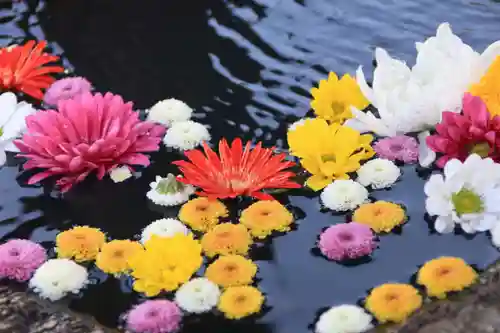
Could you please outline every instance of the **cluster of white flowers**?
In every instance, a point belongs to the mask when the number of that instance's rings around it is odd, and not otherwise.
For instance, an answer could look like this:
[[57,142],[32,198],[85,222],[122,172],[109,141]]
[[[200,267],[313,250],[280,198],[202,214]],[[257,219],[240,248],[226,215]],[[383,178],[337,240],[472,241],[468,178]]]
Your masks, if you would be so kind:
[[40,266],[35,272],[29,284],[32,289],[41,297],[54,301],[61,299],[69,293],[77,293],[88,284],[88,273],[86,268],[77,264],[69,259],[51,259]]
[[190,185],[178,182],[173,174],[168,174],[167,177],[156,176],[155,182],[150,183],[150,189],[145,196],[157,205],[166,206],[174,206],[179,205],[189,200],[189,198],[195,191],[194,187]]
[[175,300],[179,307],[190,313],[202,313],[207,312],[217,305],[221,294],[219,287],[216,284],[205,278],[195,278],[180,287],[175,294]]
[[368,202],[368,192],[366,188],[359,183],[352,180],[336,180],[327,186],[322,192],[320,197],[322,203],[325,207],[335,211],[339,211],[341,212],[355,209],[355,208],[364,203]]
[[116,183],[122,182],[131,177],[132,177],[132,173],[129,168],[130,167],[124,166],[123,166],[112,169],[109,174],[111,179]]
[[166,134],[163,139],[163,143],[168,147],[176,149],[183,151],[186,150],[190,150],[195,148],[205,141],[210,141],[211,136],[206,126],[196,122],[188,120],[189,121],[176,122],[168,129]]
[[153,235],[164,237],[171,237],[178,233],[181,233],[186,235],[189,233],[189,229],[180,221],[172,218],[165,218],[154,221],[144,228],[141,235],[141,243],[143,244],[149,240]]
[[364,309],[354,305],[339,305],[331,308],[322,314],[316,324],[315,329],[315,333],[360,333],[365,332],[373,328],[372,322],[372,316],[366,313]]
[[358,169],[357,174],[357,181],[364,186],[370,186],[374,189],[380,189],[387,188],[391,186],[398,180],[401,175],[401,171],[392,161],[385,159],[377,158],[367,162]]

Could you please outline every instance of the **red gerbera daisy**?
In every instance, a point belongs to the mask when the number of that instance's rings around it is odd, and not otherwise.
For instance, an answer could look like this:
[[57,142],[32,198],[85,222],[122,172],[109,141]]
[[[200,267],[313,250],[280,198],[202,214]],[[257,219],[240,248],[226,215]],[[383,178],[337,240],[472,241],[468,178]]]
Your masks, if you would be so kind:
[[56,79],[47,74],[63,72],[64,68],[60,66],[43,66],[48,63],[57,61],[60,57],[42,52],[48,43],[44,41],[37,43],[34,41],[30,41],[22,46],[12,46],[0,49],[0,87],[6,90],[13,90],[20,91],[24,93],[40,100],[44,97],[42,90],[48,88]]
[[174,161],[184,176],[177,179],[181,182],[197,186],[204,191],[197,194],[215,198],[232,198],[242,195],[246,195],[265,200],[273,200],[273,196],[259,191],[266,188],[300,188],[300,185],[288,179],[296,174],[292,172],[283,170],[294,165],[293,161],[285,161],[285,154],[279,154],[273,155],[273,149],[262,148],[261,141],[252,149],[248,141],[244,149],[240,138],[234,140],[230,147],[224,138],[219,143],[219,157],[207,144],[203,143],[204,155],[201,150],[193,150],[185,152],[185,156],[191,161]]

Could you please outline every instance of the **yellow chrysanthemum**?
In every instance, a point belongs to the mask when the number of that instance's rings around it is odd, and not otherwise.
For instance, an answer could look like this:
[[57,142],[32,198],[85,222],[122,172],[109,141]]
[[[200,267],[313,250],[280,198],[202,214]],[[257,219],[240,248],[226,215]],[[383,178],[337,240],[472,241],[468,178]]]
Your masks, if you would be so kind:
[[303,124],[299,125],[288,131],[287,138],[291,154],[300,158],[301,164],[312,176],[308,179],[306,184],[313,190],[317,191],[322,189],[336,179],[349,179],[348,173],[354,172],[360,168],[360,162],[370,158],[375,154],[370,144],[374,137],[368,134],[363,135],[359,132],[349,127],[339,125],[335,123],[330,125],[323,119],[315,118],[317,119],[306,119]]
[[217,200],[212,200],[205,197],[199,197],[189,201],[182,206],[179,212],[179,219],[194,230],[204,232],[208,231],[218,224],[221,217],[228,217],[228,211],[225,205],[221,202]]
[[106,235],[98,229],[85,226],[78,226],[60,233],[56,237],[56,251],[59,258],[64,258],[73,259],[77,262],[83,262],[93,260],[95,259],[101,248],[106,242]]
[[480,97],[485,103],[490,113],[491,117],[493,117],[500,114],[500,56],[498,56],[492,63],[482,78],[481,78],[479,83],[472,85],[470,89],[470,93],[475,96]]
[[446,297],[446,293],[456,291],[460,291],[467,287],[471,286],[477,280],[478,275],[474,269],[466,263],[463,259],[455,257],[441,257],[429,261],[424,264],[419,271],[417,277],[417,282],[421,285],[425,286],[428,295],[437,297],[442,299]]
[[97,256],[96,261],[96,266],[106,273],[115,275],[127,272],[130,268],[128,260],[132,257],[144,250],[141,244],[137,242],[128,240],[114,240],[107,243],[102,246],[101,251]]
[[213,282],[223,287],[227,287],[243,285],[247,285],[252,283],[257,271],[257,266],[250,260],[238,255],[229,255],[220,257],[207,267],[205,274],[206,277]]
[[407,284],[390,283],[381,285],[373,289],[370,294],[365,300],[365,306],[367,310],[371,312],[378,321],[382,323],[389,322],[400,323],[422,306],[422,298],[417,289],[412,286]]
[[369,102],[362,93],[355,79],[348,74],[346,74],[339,80],[336,73],[331,71],[327,80],[320,80],[318,88],[312,88],[311,92],[313,99],[311,102],[311,106],[317,116],[333,123],[342,123],[347,119],[352,118],[351,105],[361,110],[368,106]]
[[229,319],[240,319],[259,312],[261,309],[264,302],[264,296],[257,288],[249,286],[228,287],[221,295],[218,305],[218,309]]
[[404,223],[407,219],[404,209],[400,206],[391,202],[381,201],[363,204],[354,212],[352,220],[359,223],[369,226],[373,231],[378,233],[383,232],[391,232],[395,227]]
[[202,249],[200,243],[194,239],[192,234],[187,235],[178,233],[171,237],[161,237],[154,235],[144,244],[145,250],[140,252],[129,260],[129,264],[131,269],[131,274],[135,279],[133,287],[136,291],[145,293],[149,297],[155,296],[162,291],[172,291],[178,288],[182,284],[188,281],[191,277],[200,267],[203,261],[201,253]]
[[202,237],[201,242],[202,247],[205,253],[209,257],[217,256],[218,254],[223,255],[237,254],[246,255],[253,241],[251,236],[246,227],[240,224],[224,223],[215,226],[213,229],[209,231]]
[[252,236],[262,239],[268,236],[274,231],[285,232],[290,230],[290,226],[294,220],[293,215],[281,204],[277,201],[269,201],[265,200],[263,201],[259,201],[246,208],[241,214],[240,221],[250,232]]

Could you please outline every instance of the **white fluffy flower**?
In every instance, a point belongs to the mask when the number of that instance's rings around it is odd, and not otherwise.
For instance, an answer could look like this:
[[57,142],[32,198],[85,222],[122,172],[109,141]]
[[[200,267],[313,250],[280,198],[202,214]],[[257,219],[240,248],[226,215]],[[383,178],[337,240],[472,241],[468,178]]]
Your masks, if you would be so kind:
[[316,324],[315,329],[316,333],[361,333],[369,330],[374,326],[371,324],[372,316],[365,312],[364,309],[354,305],[339,305],[331,308],[322,314]]
[[29,283],[30,287],[43,298],[46,298],[52,301],[56,301],[62,298],[69,293],[77,293],[88,284],[88,273],[86,268],[77,264],[69,259],[51,259],[46,262],[37,269]]
[[165,218],[154,221],[143,229],[141,236],[141,243],[145,243],[154,235],[162,237],[171,237],[178,233],[181,233],[186,235],[189,233],[189,229],[180,221],[172,218]]
[[163,206],[174,206],[179,205],[189,200],[190,195],[192,195],[195,191],[194,187],[190,185],[183,184],[177,181],[173,174],[168,174],[167,177],[156,176],[156,180],[150,183],[150,190],[146,193],[147,198],[154,202],[155,204]]
[[357,174],[358,176],[357,181],[364,186],[370,186],[374,189],[379,189],[386,188],[391,186],[397,181],[401,174],[400,169],[391,161],[386,159],[376,158],[378,159],[371,160],[367,162],[358,169]]
[[459,224],[465,232],[472,233],[490,230],[500,222],[500,164],[496,164],[489,158],[484,159],[473,153],[463,163],[457,159],[453,159],[447,162],[444,168],[444,177],[440,174],[433,174],[425,185],[424,190],[427,197],[426,202],[426,208],[428,215],[437,216],[434,228],[441,233],[449,233],[453,231],[455,224]]
[[169,127],[175,122],[184,121],[191,119],[192,114],[193,110],[185,103],[177,99],[171,98],[172,99],[167,99],[157,102],[148,112],[147,119],[154,122],[162,124]]
[[109,174],[110,174],[110,178],[116,183],[122,182],[131,177],[132,177],[132,174],[130,170],[127,166],[121,166],[123,167],[118,167],[111,170]]
[[189,150],[193,149],[198,146],[204,141],[209,141],[211,137],[207,127],[199,123],[192,121],[184,121],[180,122],[175,122],[168,130],[162,142],[168,147],[174,148],[180,150]]
[[179,307],[190,313],[202,313],[207,312],[217,305],[221,293],[219,288],[216,284],[205,278],[195,278],[180,287],[175,295],[175,300]]
[[350,180],[336,180],[325,188],[321,194],[321,201],[325,207],[335,211],[346,211],[351,210],[368,201],[368,192],[366,188],[359,183],[349,179]]

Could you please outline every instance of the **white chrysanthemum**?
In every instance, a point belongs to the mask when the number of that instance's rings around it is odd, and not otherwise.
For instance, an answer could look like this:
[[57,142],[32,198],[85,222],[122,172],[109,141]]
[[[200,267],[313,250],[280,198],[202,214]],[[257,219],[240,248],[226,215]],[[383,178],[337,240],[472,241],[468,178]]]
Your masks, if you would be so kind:
[[175,295],[175,300],[179,307],[190,313],[202,313],[207,312],[217,305],[221,293],[219,288],[216,284],[205,278],[195,278],[180,287]]
[[368,201],[368,192],[366,188],[359,183],[349,179],[350,180],[336,180],[324,189],[321,194],[321,201],[324,206],[335,211],[346,211],[351,210]]
[[79,293],[81,289],[87,285],[88,281],[88,273],[86,268],[77,264],[69,259],[51,259],[46,262],[37,269],[29,283],[30,287],[42,298],[46,298],[52,301],[56,301],[62,298],[69,293]]
[[143,229],[141,236],[141,243],[145,243],[154,235],[165,237],[171,237],[178,233],[182,233],[186,235],[189,233],[189,229],[180,221],[172,218],[165,218],[154,221]]
[[494,163],[492,159],[488,158],[483,159],[475,154],[471,154],[463,163],[457,159],[453,159],[447,162],[444,168],[444,176],[440,174],[433,174],[424,186],[424,191],[427,196],[426,203],[427,213],[432,216],[437,216],[434,227],[439,233],[451,233],[457,223],[466,233],[472,233],[490,230],[500,222],[500,164]]
[[127,166],[121,166],[123,167],[118,167],[111,170],[109,174],[110,174],[110,178],[116,183],[122,182],[131,177],[132,177],[132,174],[130,170]]
[[370,186],[374,189],[380,189],[389,187],[397,181],[401,174],[400,169],[391,161],[386,159],[376,158],[378,159],[371,160],[367,162],[358,169],[357,174],[358,176],[357,181],[364,186]]
[[371,324],[372,316],[365,312],[364,309],[354,305],[339,305],[331,308],[322,314],[316,324],[316,328],[315,329],[316,333],[361,333],[369,330],[374,326]]
[[162,124],[169,127],[175,122],[184,121],[190,120],[192,115],[193,110],[185,103],[177,99],[171,98],[172,99],[167,99],[157,102],[148,112],[147,119],[154,122]]
[[302,125],[307,121],[305,120],[314,119],[310,117],[306,117],[301,119],[300,119],[296,121],[290,125],[289,124],[288,130],[291,131],[295,130],[297,127]]
[[200,145],[204,141],[209,141],[211,137],[207,127],[199,123],[192,121],[185,121],[181,122],[175,122],[168,130],[162,142],[168,147],[174,148],[180,150],[190,150],[195,148]]
[[195,191],[194,187],[190,185],[183,184],[177,181],[173,174],[168,174],[167,177],[163,178],[160,176],[156,176],[156,180],[150,184],[150,191],[146,193],[147,198],[154,202],[155,204],[163,206],[174,206],[179,205],[189,200],[189,198]]

